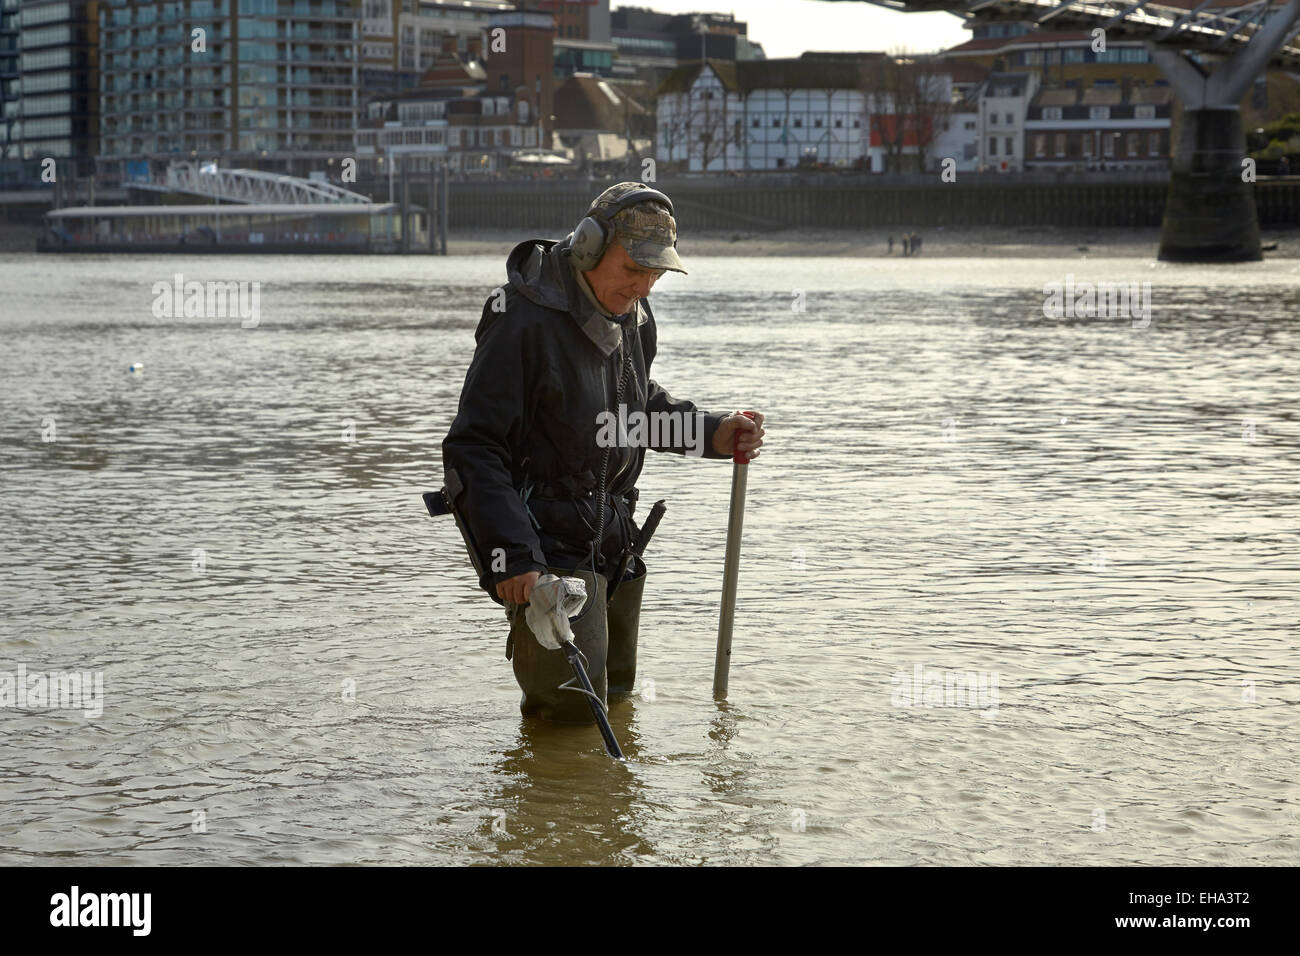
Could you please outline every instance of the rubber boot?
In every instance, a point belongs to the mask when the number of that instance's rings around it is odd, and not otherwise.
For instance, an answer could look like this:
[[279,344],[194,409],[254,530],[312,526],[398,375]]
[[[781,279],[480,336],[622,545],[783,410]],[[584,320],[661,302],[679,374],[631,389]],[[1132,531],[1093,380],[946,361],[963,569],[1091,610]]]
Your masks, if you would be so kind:
[[[571,690],[560,689],[560,685],[574,678],[574,673],[563,650],[547,650],[539,644],[528,626],[523,607],[518,607],[513,617],[511,629],[513,671],[523,694],[520,705],[522,715],[563,723],[595,723],[587,695]],[[608,639],[605,610],[606,604],[607,578],[589,571],[549,568],[550,572],[559,576],[579,577],[586,583],[588,600],[579,614],[570,619],[575,645],[585,657],[587,674],[595,693],[607,704],[606,666]]]
[[616,588],[607,608],[608,630],[608,692],[610,697],[625,696],[632,692],[635,676],[640,613],[646,578],[646,566],[640,557],[635,557],[628,572],[631,576],[624,579]]

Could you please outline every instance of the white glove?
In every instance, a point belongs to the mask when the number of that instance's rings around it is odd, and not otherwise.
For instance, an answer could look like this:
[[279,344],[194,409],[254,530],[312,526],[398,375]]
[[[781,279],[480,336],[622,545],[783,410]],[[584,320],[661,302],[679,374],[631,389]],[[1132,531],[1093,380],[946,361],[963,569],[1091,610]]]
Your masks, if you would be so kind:
[[585,581],[574,577],[559,577],[548,573],[540,577],[530,594],[530,601],[525,610],[526,622],[541,646],[551,650],[559,650],[562,642],[572,640],[573,633],[569,624],[569,617],[579,612],[586,601]]

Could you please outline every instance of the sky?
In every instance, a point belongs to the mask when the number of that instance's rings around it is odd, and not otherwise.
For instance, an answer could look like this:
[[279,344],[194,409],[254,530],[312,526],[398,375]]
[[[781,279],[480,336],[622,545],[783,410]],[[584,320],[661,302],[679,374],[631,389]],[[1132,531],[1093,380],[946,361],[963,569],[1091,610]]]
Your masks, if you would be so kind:
[[970,40],[970,33],[962,28],[962,19],[947,13],[899,13],[865,2],[828,2],[824,0],[630,0],[611,0],[611,7],[637,6],[670,13],[734,13],[737,19],[748,23],[748,39],[761,44],[767,57],[794,57],[807,50],[834,51],[886,51],[903,48],[910,52],[930,52]]

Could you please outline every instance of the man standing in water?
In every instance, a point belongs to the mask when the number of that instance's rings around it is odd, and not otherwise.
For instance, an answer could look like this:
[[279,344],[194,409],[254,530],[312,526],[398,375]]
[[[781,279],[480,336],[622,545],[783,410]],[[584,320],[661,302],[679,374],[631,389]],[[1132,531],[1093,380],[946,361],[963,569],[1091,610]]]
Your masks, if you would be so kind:
[[646,448],[718,459],[732,458],[733,447],[754,460],[763,441],[762,414],[707,415],[690,402],[674,399],[648,376],[656,351],[656,326],[646,297],[664,271],[686,272],[676,251],[676,225],[668,197],[644,184],[626,181],[601,192],[577,227],[563,241],[530,240],[517,245],[506,259],[508,282],[485,303],[456,416],[442,445],[444,468],[480,572],[480,585],[506,608],[511,628],[506,650],[523,693],[521,712],[548,720],[590,722],[592,718],[585,696],[558,688],[571,675],[564,653],[543,648],[530,632],[523,610],[540,576],[547,572],[584,579],[589,600],[571,622],[576,646],[585,654],[593,687],[602,700],[632,691],[645,565],[638,556],[625,561],[638,530],[632,518]]

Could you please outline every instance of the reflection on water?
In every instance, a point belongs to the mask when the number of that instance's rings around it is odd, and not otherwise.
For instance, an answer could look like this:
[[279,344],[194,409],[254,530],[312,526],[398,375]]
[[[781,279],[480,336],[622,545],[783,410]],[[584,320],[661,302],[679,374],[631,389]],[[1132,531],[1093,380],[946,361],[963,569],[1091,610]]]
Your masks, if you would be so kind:
[[[1298,852],[1296,621],[1298,266],[1283,261],[1219,269],[1117,261],[705,259],[656,287],[660,384],[709,408],[758,407],[768,415],[769,443],[750,478],[729,702],[709,699],[730,476],[728,464],[653,456],[642,482],[643,501],[668,498],[669,511],[652,545],[639,671],[656,691],[613,706],[611,718],[627,762],[605,758],[597,731],[522,721],[499,608],[477,593],[453,528],[426,518],[418,495],[440,484],[439,443],[452,417],[483,301],[504,275],[499,259],[177,259],[17,256],[0,262],[4,440],[0,494],[0,669],[103,671],[105,711],[93,720],[74,710],[0,709],[0,861],[134,863],[762,864],[1287,863]],[[154,318],[150,286],[176,274],[262,282],[259,327],[219,318]],[[1044,284],[1085,280],[1152,283],[1153,321],[1043,318]],[[970,706],[948,686],[996,678],[997,708]],[[919,674],[911,707],[896,691]]]

